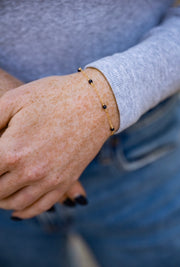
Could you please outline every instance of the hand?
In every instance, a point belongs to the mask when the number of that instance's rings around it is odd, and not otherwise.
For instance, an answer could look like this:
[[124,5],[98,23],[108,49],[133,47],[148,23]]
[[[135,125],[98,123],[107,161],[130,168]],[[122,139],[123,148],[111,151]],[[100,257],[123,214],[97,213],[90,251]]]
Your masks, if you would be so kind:
[[[101,108],[99,101],[94,91],[81,73],[70,74],[72,75],[50,77],[39,80],[22,86],[6,93],[0,100],[0,128],[9,126],[3,134],[0,141],[0,174],[2,175],[0,181],[0,208],[18,210],[13,213],[13,216],[24,218],[29,218],[49,209],[55,203],[67,192],[70,187],[80,176],[84,170],[96,155],[104,143],[110,135],[109,125],[106,116]],[[97,82],[108,107],[111,113],[115,128],[116,130],[119,120],[115,101],[106,81],[98,71],[88,69],[87,72]]]
[[[83,187],[80,182],[76,181],[77,182],[73,183],[69,190],[63,196],[59,201],[61,203],[71,206],[75,205],[76,202],[82,204],[80,205],[85,205],[87,202],[86,197],[86,193]],[[1,69],[0,70],[0,97],[8,91],[20,86],[24,84],[19,80],[8,73]],[[4,129],[0,131],[0,136],[6,130]]]

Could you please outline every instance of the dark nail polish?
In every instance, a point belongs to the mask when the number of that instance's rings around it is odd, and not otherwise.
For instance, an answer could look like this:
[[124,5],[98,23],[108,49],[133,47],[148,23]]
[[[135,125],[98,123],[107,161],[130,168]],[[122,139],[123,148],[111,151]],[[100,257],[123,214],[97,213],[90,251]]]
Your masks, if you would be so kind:
[[68,198],[62,203],[65,205],[71,207],[73,207],[77,204],[69,198]]
[[48,212],[55,212],[55,207],[53,205],[51,208],[46,211]]
[[11,216],[11,220],[16,221],[22,221],[22,219],[14,216]]
[[82,195],[80,195],[75,198],[75,202],[81,205],[87,205],[88,203],[88,201],[86,197]]

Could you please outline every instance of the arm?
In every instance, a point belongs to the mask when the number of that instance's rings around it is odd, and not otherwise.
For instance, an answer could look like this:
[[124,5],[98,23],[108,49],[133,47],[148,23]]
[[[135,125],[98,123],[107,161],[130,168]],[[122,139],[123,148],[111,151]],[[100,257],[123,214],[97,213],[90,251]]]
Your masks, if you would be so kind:
[[[80,176],[87,166],[97,154],[110,135],[108,122],[95,93],[80,72],[68,75],[44,78],[19,87],[5,94],[0,100],[0,129],[8,125],[7,129],[0,139],[0,173],[1,177],[0,184],[0,207],[17,210],[13,215],[22,218],[30,218],[50,208],[68,189]],[[180,26],[179,9],[177,8],[168,15],[161,26],[154,28],[141,43],[125,52],[108,57],[89,65],[89,67],[97,67],[98,70],[89,68],[84,69],[88,75],[97,85],[103,100],[107,103],[116,131],[120,124],[120,131],[134,122],[147,110],[169,95],[177,91],[180,85],[179,69],[180,65]],[[120,116],[116,105],[116,100],[119,108]],[[14,193],[19,192],[11,197],[8,197]],[[121,124],[118,122],[121,116]],[[113,91],[116,99],[113,97]]]
[[6,72],[4,70],[0,69],[0,97],[9,90],[10,90],[17,87],[21,86],[23,83],[19,80],[12,76]]
[[[23,218],[30,218],[39,214],[51,208],[58,200],[63,198],[64,195],[78,179],[84,170],[97,154],[106,140],[108,139],[111,134],[107,118],[98,98],[91,86],[81,73],[74,73],[69,75],[48,77],[26,84],[5,93],[0,99],[0,129],[7,127],[0,139],[0,208],[14,210],[13,216]],[[119,119],[114,97],[107,81],[100,72],[87,68],[86,72],[90,78],[92,78],[103,99],[108,106],[110,115],[112,119],[115,129],[117,129]]]
[[116,133],[120,132],[134,123],[139,119],[141,115],[159,103],[159,102],[178,91],[180,87],[180,22],[180,7],[171,8],[161,24],[149,31],[140,43],[124,52],[112,55],[86,65],[85,68],[90,67],[96,68],[104,74],[108,81],[115,95],[121,119],[121,123],[119,129]]

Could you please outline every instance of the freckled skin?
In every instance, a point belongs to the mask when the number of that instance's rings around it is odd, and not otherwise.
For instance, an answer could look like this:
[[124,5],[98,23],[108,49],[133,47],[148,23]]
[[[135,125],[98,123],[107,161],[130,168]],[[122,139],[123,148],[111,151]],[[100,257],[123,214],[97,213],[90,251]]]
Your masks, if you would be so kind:
[[[1,69],[0,70],[0,97],[6,92],[15,88],[22,85],[23,83],[17,79]],[[84,189],[79,181],[75,181],[68,190],[59,200],[60,204],[61,203],[67,198],[69,198],[73,200],[79,195],[86,196],[86,193]],[[16,201],[17,195],[18,197],[22,196],[21,198],[21,200],[23,196],[27,198],[28,194],[27,196],[26,187],[18,192],[18,194],[14,194],[6,198],[6,202],[8,202],[14,200]],[[3,129],[0,133],[0,135],[2,134],[4,130]],[[12,199],[11,198],[12,196]]]
[[[111,133],[106,115],[94,90],[81,73],[76,73],[64,76],[54,76],[35,81],[17,88],[6,93],[0,100],[0,128],[5,127],[8,123],[8,127],[3,134],[0,141],[0,168],[1,174],[5,173],[0,180],[0,208],[11,209],[17,210],[12,214],[21,218],[30,218],[48,209],[60,199],[62,199],[68,190],[78,179],[84,170],[97,154],[106,140],[108,139]],[[109,85],[103,75],[99,71],[89,68],[85,70],[88,76],[92,78],[103,100],[104,99],[109,111],[110,116],[115,129],[119,128],[119,115],[114,96]],[[15,193],[19,190],[25,190],[24,194]]]

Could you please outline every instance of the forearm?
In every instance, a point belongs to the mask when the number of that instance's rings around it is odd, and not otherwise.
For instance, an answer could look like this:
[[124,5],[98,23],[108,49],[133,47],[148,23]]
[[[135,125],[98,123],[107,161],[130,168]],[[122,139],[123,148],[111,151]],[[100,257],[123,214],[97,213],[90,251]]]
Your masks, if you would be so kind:
[[15,88],[23,84],[22,82],[11,75],[9,74],[5,71],[1,69],[0,70],[0,97],[7,91],[11,89]]

